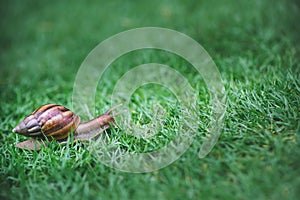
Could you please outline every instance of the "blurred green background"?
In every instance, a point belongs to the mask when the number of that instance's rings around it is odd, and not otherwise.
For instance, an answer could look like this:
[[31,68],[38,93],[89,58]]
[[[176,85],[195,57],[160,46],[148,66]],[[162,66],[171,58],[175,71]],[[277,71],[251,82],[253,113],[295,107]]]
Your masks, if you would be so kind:
[[[0,195],[1,199],[159,199],[297,199],[300,195],[300,148],[299,144],[300,96],[299,38],[300,4],[295,0],[255,0],[251,1],[241,0],[179,1],[175,0],[145,1],[36,1],[1,0],[0,65],[0,153]],[[197,159],[197,153],[201,144],[197,140],[182,157],[171,165],[161,170],[145,174],[129,174],[116,171],[101,164],[97,158],[90,154],[85,145],[73,147],[61,147],[57,144],[37,152],[22,151],[14,147],[15,142],[26,139],[11,133],[12,128],[27,114],[40,105],[47,103],[57,103],[71,107],[73,85],[78,68],[86,56],[98,43],[111,36],[125,30],[145,26],[170,28],[186,34],[196,40],[207,50],[218,66],[227,91],[227,111],[224,130],[213,151],[203,159]],[[117,78],[108,73],[97,89],[98,110],[99,114],[109,107],[107,99]],[[160,53],[143,52],[119,61],[115,65],[125,66],[121,70],[127,69],[134,63],[161,62]],[[174,66],[187,76],[193,77],[193,72],[178,60],[165,59],[163,64],[178,63]],[[191,82],[199,89],[198,76]]]

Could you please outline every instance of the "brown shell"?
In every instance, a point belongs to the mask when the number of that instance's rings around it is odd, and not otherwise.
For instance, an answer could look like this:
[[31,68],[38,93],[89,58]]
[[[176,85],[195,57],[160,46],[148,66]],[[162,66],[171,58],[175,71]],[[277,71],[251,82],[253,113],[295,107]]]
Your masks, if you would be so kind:
[[33,113],[29,115],[14,128],[13,132],[30,137],[43,138],[47,137],[49,139],[62,140],[68,137],[69,134],[76,129],[80,121],[80,117],[75,114],[71,111],[63,106],[55,104],[46,104],[36,109]]

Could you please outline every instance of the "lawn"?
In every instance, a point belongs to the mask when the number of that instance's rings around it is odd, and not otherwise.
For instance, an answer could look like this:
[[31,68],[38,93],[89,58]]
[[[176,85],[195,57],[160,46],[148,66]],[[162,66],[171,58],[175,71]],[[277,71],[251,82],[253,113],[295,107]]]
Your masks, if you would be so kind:
[[[14,1],[2,0],[0,8],[1,17],[0,48],[0,153],[0,199],[201,199],[298,199],[300,195],[300,62],[300,29],[298,23],[300,19],[300,3],[295,0],[235,1],[231,0],[191,1],[155,1],[144,2],[138,1],[113,1],[109,2],[92,0],[84,3],[77,1]],[[26,137],[12,133],[12,129],[28,114],[41,105],[48,103],[57,103],[72,109],[72,98],[74,82],[79,68],[86,57],[99,43],[112,36],[123,31],[139,27],[160,27],[172,29],[188,35],[203,46],[217,65],[226,91],[226,112],[220,137],[213,149],[206,157],[200,159],[198,155],[209,121],[211,111],[209,94],[203,79],[187,61],[174,54],[160,50],[143,49],[128,53],[114,61],[98,83],[95,99],[96,114],[102,114],[111,107],[110,100],[116,83],[124,73],[136,66],[148,63],[159,63],[171,66],[187,78],[190,84],[196,91],[199,122],[193,143],[179,159],[164,168],[147,173],[127,173],[106,166],[92,148],[95,142],[61,145],[52,141],[49,146],[38,151],[31,151],[19,149],[14,146],[17,142],[24,141]],[[168,88],[153,84],[148,84],[135,91],[130,98],[129,111],[133,121],[139,128],[151,122],[155,105],[165,109],[163,127],[159,133],[146,139],[136,138],[120,128],[113,128],[105,133],[109,138],[108,142],[113,142],[122,149],[140,153],[158,150],[169,143],[177,136],[182,113],[176,98]]]

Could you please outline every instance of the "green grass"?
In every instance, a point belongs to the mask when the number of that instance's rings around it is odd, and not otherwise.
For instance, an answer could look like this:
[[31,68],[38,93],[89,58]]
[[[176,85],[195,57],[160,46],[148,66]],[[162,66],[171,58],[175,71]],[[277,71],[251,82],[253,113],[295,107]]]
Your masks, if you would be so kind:
[[[94,1],[84,3],[59,1],[1,1],[0,64],[0,145],[0,199],[6,199],[257,199],[297,199],[300,195],[300,136],[300,63],[299,13],[300,6],[298,2],[293,0],[239,1],[173,1],[153,1],[146,3],[135,1],[109,3]],[[20,120],[39,106],[46,103],[57,103],[72,108],[72,91],[76,73],[81,63],[87,55],[98,43],[115,34],[134,27],[155,26],[170,28],[187,34],[202,44],[215,61],[220,71],[227,93],[227,109],[223,131],[216,145],[209,155],[202,159],[197,158],[201,142],[201,137],[207,125],[208,106],[209,102],[205,85],[188,63],[172,54],[154,50],[138,51],[125,55],[112,64],[116,70],[107,71],[104,78],[99,81],[96,98],[97,114],[102,113],[108,109],[113,88],[121,74],[139,64],[154,62],[170,65],[188,78],[192,86],[197,89],[200,118],[204,121],[199,126],[196,139],[188,150],[176,161],[167,167],[151,173],[133,174],[117,171],[102,164],[87,144],[80,144],[60,146],[55,142],[40,151],[27,151],[14,148],[14,144],[26,138],[14,134],[10,131]],[[134,122],[141,126],[151,121],[153,104],[158,104],[166,108],[167,116],[163,133],[148,140],[140,140],[122,133],[122,130],[110,130],[110,136],[123,148],[131,151],[146,152],[154,150],[168,143],[174,136],[176,124],[181,119],[176,116],[180,113],[173,95],[162,87],[148,85],[137,90],[132,97],[130,106]]]

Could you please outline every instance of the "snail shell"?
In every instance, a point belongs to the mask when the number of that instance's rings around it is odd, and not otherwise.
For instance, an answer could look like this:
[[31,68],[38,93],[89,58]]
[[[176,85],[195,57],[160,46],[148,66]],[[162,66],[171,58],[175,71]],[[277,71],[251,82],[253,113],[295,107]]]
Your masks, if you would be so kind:
[[29,115],[14,128],[13,132],[23,135],[38,138],[45,138],[58,140],[62,140],[68,137],[68,135],[76,129],[80,122],[80,117],[75,114],[71,111],[65,107],[57,104],[46,104],[36,109],[33,113]]

